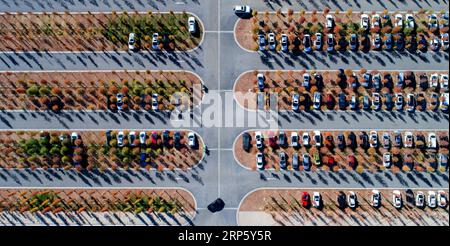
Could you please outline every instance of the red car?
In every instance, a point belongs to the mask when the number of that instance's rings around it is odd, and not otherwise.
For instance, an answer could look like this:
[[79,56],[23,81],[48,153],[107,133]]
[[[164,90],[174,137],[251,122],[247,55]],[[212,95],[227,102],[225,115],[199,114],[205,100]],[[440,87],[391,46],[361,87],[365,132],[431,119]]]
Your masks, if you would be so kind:
[[333,156],[328,156],[328,165],[331,167],[335,165],[335,160]]
[[151,143],[154,145],[158,144],[157,143],[158,137],[158,133],[155,131],[153,131],[151,135]]
[[308,192],[303,192],[301,198],[302,205],[304,208],[308,208],[311,205],[310,196]]
[[275,134],[271,131],[268,132],[269,145],[271,148],[275,148],[277,147],[277,143],[275,138]]
[[349,155],[347,159],[348,161],[348,165],[353,169],[355,169],[357,165],[356,159],[355,156],[351,155],[350,156]]
[[334,97],[330,94],[326,94],[325,97],[325,103],[327,107],[327,109],[331,110],[334,109],[335,104],[334,101]]

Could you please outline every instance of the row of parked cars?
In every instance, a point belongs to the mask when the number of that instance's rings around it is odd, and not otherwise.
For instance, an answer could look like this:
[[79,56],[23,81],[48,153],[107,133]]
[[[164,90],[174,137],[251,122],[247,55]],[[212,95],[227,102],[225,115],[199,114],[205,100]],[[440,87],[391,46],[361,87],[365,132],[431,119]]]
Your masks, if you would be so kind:
[[[429,76],[425,73],[418,76],[418,81],[416,81],[416,76],[412,73],[399,72],[396,76],[393,76],[389,73],[372,73],[368,71],[361,75],[354,73],[349,76],[346,75],[344,69],[339,69],[336,76],[339,81],[338,86],[343,89],[348,88],[355,90],[361,87],[365,89],[373,89],[378,92],[385,88],[390,89],[388,90],[411,88],[415,89],[419,88],[424,91],[444,92],[448,92],[449,86],[449,78],[448,73],[434,73]],[[308,73],[303,73],[301,80],[298,80],[298,86],[302,86],[306,90],[310,90],[314,84],[320,92],[325,86],[323,76],[319,73],[310,74]],[[258,89],[263,92],[266,87],[266,76],[262,73],[258,73],[256,78]]]
[[[148,144],[148,139],[150,139],[150,144],[153,146],[158,146],[160,139],[163,146],[168,147],[173,147],[178,148],[182,147],[181,139],[183,139],[181,132],[175,131],[172,138],[170,131],[166,130],[161,133],[157,131],[153,131],[149,134],[144,131],[138,132],[132,131],[127,134],[126,135],[123,131],[119,131],[116,136],[117,146],[120,147],[130,146],[131,147],[146,147]],[[189,147],[193,148],[197,147],[198,143],[197,138],[195,133],[189,132],[187,135],[187,142]],[[112,131],[106,131],[106,143],[108,146],[113,138]],[[172,142],[173,139],[173,145]]]
[[[435,111],[439,109],[443,112],[447,113],[449,108],[449,93],[443,93],[440,95],[437,93],[431,93],[428,95],[422,92],[416,93],[409,93],[405,95],[401,93],[394,93],[396,94],[386,93],[383,94],[375,92],[370,95],[364,95],[360,97],[355,94],[350,95],[350,100],[346,93],[340,93],[336,96],[330,93],[315,92],[311,99],[309,95],[304,93],[301,95],[298,93],[293,93],[291,97],[291,111],[299,111],[301,105],[304,105],[306,110],[311,107],[316,110],[321,110],[324,104],[328,110],[334,110],[337,103],[339,110],[358,110],[362,109],[366,111],[371,110],[380,111],[385,105],[385,109],[389,111],[393,110],[402,111],[406,109],[407,112],[411,113],[415,112],[417,108],[421,111],[430,110]],[[306,99],[302,102],[300,100],[300,95]]]
[[[117,109],[118,111],[122,111],[123,109],[125,95],[122,93],[117,93],[116,96],[116,103]],[[151,99],[151,106],[153,111],[158,111],[159,109],[159,96],[157,93],[153,93]]]
[[[448,204],[447,194],[442,190],[436,191],[429,191],[427,196],[419,190],[414,197],[414,192],[409,189],[406,192],[406,198],[408,206],[412,207],[415,206],[422,209],[426,206],[432,209],[439,207],[442,208],[446,208]],[[346,192],[340,191],[337,196],[336,199],[337,206],[341,209],[349,208],[354,209],[358,208],[359,203],[357,194],[353,191]],[[307,192],[302,192],[301,197],[301,203],[303,208],[309,208],[312,206],[319,209],[323,207],[322,195],[318,192],[313,192],[312,196]],[[370,204],[373,208],[380,208],[382,205],[382,193],[378,190],[372,190],[369,200]],[[394,190],[392,193],[392,204],[395,208],[400,209],[403,207],[403,201],[402,192],[398,190]]]
[[[312,34],[304,34],[302,41],[298,37],[292,42],[297,50],[302,44],[304,53],[310,53],[315,50],[320,51],[326,46],[328,52],[332,52],[336,51],[336,45],[340,46],[340,49],[348,49],[352,51],[363,50],[383,50],[391,51],[395,49],[402,52],[405,48],[412,52],[418,49],[424,52],[430,49],[434,51],[444,50],[447,51],[449,47],[449,33],[444,33],[430,37],[429,42],[427,38],[424,34],[415,35],[415,31],[417,27],[413,14],[406,14],[404,19],[403,14],[395,14],[393,25],[389,14],[381,16],[375,13],[371,18],[366,14],[362,14],[359,27],[364,33],[357,32],[353,32],[346,38],[338,38],[332,33],[336,24],[333,15],[329,14],[326,17],[325,27],[327,34],[318,33]],[[260,31],[258,35],[258,43],[260,51],[265,51],[268,46],[268,50],[276,50],[278,43],[274,32],[265,33]],[[402,30],[407,28],[412,31],[406,39],[403,32],[381,34],[380,31],[382,27],[382,19],[386,20],[389,26],[399,28]],[[289,52],[289,47],[290,43],[287,33],[281,34],[279,43],[283,52]],[[431,14],[428,19],[428,27],[431,31],[439,27],[438,23],[439,19],[436,14]],[[448,12],[441,16],[441,21],[440,28],[448,27]],[[369,36],[368,32],[378,27],[378,31]]]
[[[159,33],[153,33],[151,37],[152,40],[151,43],[152,50],[159,50],[160,48],[160,44],[161,40],[165,43],[168,35],[161,36]],[[138,46],[137,45],[139,38],[139,36],[135,33],[130,33],[128,37],[128,47],[129,51],[136,51]],[[189,17],[188,20],[187,24],[189,32],[193,35],[196,35],[198,32],[198,25],[195,17]]]
[[[448,148],[448,136],[440,136],[438,140],[436,133],[430,132],[426,139],[423,134],[414,134],[411,132],[406,132],[402,135],[399,131],[394,132],[393,141],[390,134],[386,132],[382,134],[380,139],[377,131],[361,132],[358,137],[354,132],[349,132],[346,137],[342,132],[337,135],[335,143],[333,134],[325,134],[325,138],[320,131],[314,131],[312,138],[307,131],[300,135],[296,132],[291,132],[290,137],[290,143],[288,143],[288,136],[283,130],[276,136],[273,132],[269,131],[267,135],[268,141],[268,146],[274,149],[291,147],[297,150],[301,146],[308,148],[314,146],[318,148],[323,146],[332,149],[336,147],[344,151],[347,147],[355,150],[358,146],[366,150],[370,148],[380,148],[384,149],[382,157],[383,166],[389,168],[393,165],[397,166],[406,165],[410,167],[414,167],[414,159],[412,154],[407,153],[403,155],[399,153],[393,154],[388,151],[393,147],[400,148],[416,148],[423,151],[430,150],[426,155],[431,167],[435,168],[439,167],[444,169],[448,169],[448,155],[443,153],[435,153],[439,147],[439,141],[446,142],[443,148]],[[288,166],[288,159],[290,159],[291,166],[293,170],[299,170],[300,164],[305,171],[309,171],[313,164],[317,166],[324,164],[331,167],[337,164],[333,156],[329,155],[327,159],[327,163],[323,163],[322,155],[317,151],[311,155],[307,152],[300,153],[294,152],[290,158],[284,150],[278,153],[279,160],[278,164],[280,168],[286,170]],[[266,144],[262,133],[258,130],[255,134],[256,147],[259,151],[256,155],[256,167],[260,170],[264,170],[266,165],[266,160],[265,156],[262,152]],[[248,152],[251,147],[251,137],[249,133],[243,133],[243,149]],[[354,169],[358,165],[358,161],[354,155],[347,155],[347,161],[349,166]]]

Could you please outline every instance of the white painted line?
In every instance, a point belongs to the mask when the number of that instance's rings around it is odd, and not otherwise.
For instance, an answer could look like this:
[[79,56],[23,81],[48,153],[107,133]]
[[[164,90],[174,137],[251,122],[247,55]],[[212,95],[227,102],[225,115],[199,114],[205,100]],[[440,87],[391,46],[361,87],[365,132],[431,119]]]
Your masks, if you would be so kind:
[[[217,46],[218,45],[217,49],[218,55],[217,54],[218,70],[218,79],[217,83],[218,87],[217,87],[220,91],[221,87],[221,32],[220,32],[218,34]],[[217,181],[218,187],[218,197],[222,196],[221,195],[221,151],[219,151],[218,154],[218,177]],[[217,16],[219,16],[217,24],[217,28],[219,31],[221,30],[221,20],[220,16],[221,10],[221,0],[218,0],[218,3]],[[221,149],[221,129],[219,126],[218,131],[218,148]],[[221,110],[220,108],[219,111]]]
[[[118,53],[120,54],[125,53],[141,53],[145,54],[150,53],[167,52],[165,51],[141,51],[136,52],[122,51],[0,51],[0,53],[11,54],[45,54],[43,53],[56,54],[60,53],[63,54],[96,54],[107,53],[111,54]],[[188,52],[188,53],[196,51],[200,47],[201,47],[205,39],[205,26],[202,20],[195,14],[191,12],[186,12],[186,14],[194,16],[197,20],[201,27],[203,31],[201,40],[199,44],[195,47],[191,49],[184,51],[172,51],[167,53],[173,53],[171,52],[179,53],[183,53]],[[97,11],[89,12],[85,12],[69,12],[68,13],[72,15],[81,14],[111,14],[114,13],[110,11],[102,12],[95,12]],[[143,11],[133,11],[126,13],[133,14],[135,13],[140,14],[146,14],[149,12]],[[29,13],[39,15],[45,12],[20,12],[20,13],[25,15]],[[0,15],[10,14],[14,15],[19,13],[17,12],[0,12]],[[60,15],[65,15],[67,12],[58,12],[46,12],[45,13],[50,14],[56,13]],[[169,11],[159,11],[153,14],[169,14]],[[183,14],[183,12],[175,11],[172,13],[179,14]],[[117,14],[121,14],[125,11],[116,11]]]

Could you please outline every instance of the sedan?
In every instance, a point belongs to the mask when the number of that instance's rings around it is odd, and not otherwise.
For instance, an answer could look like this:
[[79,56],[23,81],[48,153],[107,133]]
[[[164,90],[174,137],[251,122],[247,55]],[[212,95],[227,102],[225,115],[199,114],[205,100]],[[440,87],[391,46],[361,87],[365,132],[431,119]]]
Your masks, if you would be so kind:
[[382,138],[382,144],[383,148],[388,149],[390,148],[391,143],[390,139],[390,135],[387,133],[383,133]]
[[293,111],[298,111],[299,109],[299,94],[295,93],[294,95],[293,93],[292,99],[292,103],[291,107]]
[[265,77],[262,73],[258,73],[257,76],[257,81],[258,87],[260,91],[263,91],[265,87]]
[[312,49],[311,38],[309,34],[305,34],[303,39],[304,51],[306,53],[311,53],[312,51]]
[[441,42],[439,38],[437,37],[433,37],[435,38],[431,38],[430,43],[430,49],[433,51],[439,51],[440,49]]
[[257,153],[256,156],[256,163],[257,167],[259,170],[263,170],[264,168],[264,155],[261,153]]
[[139,141],[141,145],[145,145],[146,139],[147,135],[146,137],[146,132],[142,131],[139,133]]
[[357,207],[357,195],[352,191],[349,192],[348,201],[348,206],[353,209]]
[[357,34],[352,33],[350,36],[349,45],[351,51],[357,51],[358,49],[359,43]]
[[269,33],[268,38],[269,49],[271,50],[275,50],[276,49],[276,45],[275,34],[273,33]]
[[382,40],[379,34],[375,34],[372,40],[372,45],[374,50],[380,50],[382,45]]
[[310,142],[310,138],[308,133],[306,132],[304,132],[302,136],[302,144],[303,146],[308,147]]
[[441,74],[440,77],[440,87],[441,89],[445,89],[447,91],[449,88],[449,79],[448,74]]
[[288,48],[289,44],[288,37],[286,34],[282,34],[281,37],[281,50],[286,53],[287,51],[288,53]]
[[124,141],[123,141],[125,136],[124,133],[125,132],[120,131],[119,133],[118,131],[117,138],[117,146],[119,147],[123,147],[124,145]]
[[400,209],[402,206],[403,205],[402,200],[402,196],[400,191],[398,190],[394,190],[393,193],[393,198],[392,196],[393,200],[392,201],[395,208]]
[[128,39],[128,48],[131,52],[132,51],[136,50],[136,42],[135,37],[136,37],[135,33],[130,33]]
[[159,108],[159,106],[158,99],[159,95],[155,93],[152,96],[152,109],[153,111],[157,111]]
[[378,146],[378,136],[376,131],[371,131],[370,134],[370,147],[375,148],[379,147]]
[[295,148],[299,147],[299,137],[297,132],[292,132],[291,135],[291,146]]
[[301,198],[302,203],[302,207],[307,208],[309,208],[311,204],[310,197],[309,193],[307,192],[303,192]]
[[322,38],[322,34],[320,33],[316,33],[315,36],[314,46],[315,50],[319,51],[322,50],[323,43]]
[[313,195],[313,206],[317,208],[320,208],[322,205],[322,198],[319,192],[314,192]]
[[446,208],[448,203],[447,197],[445,192],[443,190],[439,190],[438,193],[438,206],[442,208]]
[[332,34],[328,34],[327,37],[327,51],[329,52],[333,52],[334,50],[335,42],[334,35]]
[[371,201],[371,203],[372,207],[377,208],[381,206],[381,195],[380,191],[376,190],[372,190]]
[[334,27],[334,19],[332,15],[331,14],[327,14],[329,15],[326,15],[326,20],[325,27],[328,29],[333,29]]
[[191,16],[191,17],[188,18],[188,28],[190,33],[192,34],[196,34],[197,32],[197,23],[195,18]]
[[416,102],[414,94],[411,93],[407,95],[407,111],[411,113],[415,111],[416,106]]
[[381,98],[379,93],[373,93],[372,96],[372,101],[373,109],[377,111],[380,110],[381,110]]
[[279,155],[279,164],[281,169],[286,169],[287,167],[287,156],[285,152],[280,152]]
[[305,171],[309,171],[311,167],[311,162],[309,154],[306,154],[306,153],[302,155],[302,164],[304,168]]
[[395,96],[395,108],[398,112],[399,111],[403,110],[404,100],[403,95],[400,93],[396,93]]
[[412,148],[414,144],[414,140],[412,132],[405,132],[404,141],[404,146],[407,148]]
[[434,191],[430,191],[428,192],[427,203],[428,207],[432,208],[433,209],[437,207],[437,200],[436,193]]
[[266,39],[264,34],[260,34],[258,35],[259,51],[265,51],[266,49]]
[[256,146],[260,151],[263,147],[263,138],[262,133],[258,131],[258,132],[255,133]]
[[192,132],[191,131],[188,135],[188,143],[189,147],[194,148],[196,147],[197,143],[196,139],[196,135]]
[[157,33],[153,33],[152,38],[152,49],[154,50],[158,50],[159,48],[159,34]]
[[415,205],[419,208],[424,208],[425,204],[425,196],[423,192],[422,191],[418,191],[416,195],[415,201]]
[[313,98],[313,106],[315,110],[320,110],[321,106],[321,93],[319,92],[315,92]]
[[384,167],[389,168],[391,165],[391,154],[388,152],[387,152],[383,154],[383,165]]
[[366,14],[362,14],[361,16],[360,25],[363,30],[368,31],[368,30],[370,26],[369,21],[370,23],[369,16]]

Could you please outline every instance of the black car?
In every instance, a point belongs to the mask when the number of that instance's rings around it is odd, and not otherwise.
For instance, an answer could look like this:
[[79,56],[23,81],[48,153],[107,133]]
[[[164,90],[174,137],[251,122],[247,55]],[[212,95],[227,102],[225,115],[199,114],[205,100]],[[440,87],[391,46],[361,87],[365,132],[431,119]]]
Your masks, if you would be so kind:
[[219,198],[217,199],[213,202],[207,206],[207,209],[211,212],[213,213],[221,211],[225,206],[225,204],[223,200]]
[[322,90],[324,86],[323,80],[323,76],[321,74],[317,73],[316,74],[315,72],[314,77],[315,84],[319,91],[323,91]]
[[406,45],[405,46],[409,52],[415,52],[417,49],[417,39],[415,35],[411,35],[411,37],[410,35],[406,41]]
[[106,131],[105,136],[106,134],[106,146],[109,146],[110,141],[112,140],[112,136],[111,135],[112,131],[111,130],[107,130],[109,131]]
[[162,142],[164,146],[168,147],[170,144],[170,132],[166,130],[166,131],[163,132],[162,137]]
[[287,141],[285,132],[280,132],[278,138],[278,145],[282,147],[288,146],[287,145]]
[[392,90],[394,86],[393,78],[391,74],[389,73],[388,73],[383,76],[384,82],[383,80],[384,84],[384,88],[385,87],[389,89]]
[[385,101],[385,105],[387,110],[390,111],[392,110],[394,106],[394,102],[391,94],[387,93],[385,94],[384,95]]
[[349,143],[349,147],[353,149],[356,149],[357,147],[357,138],[354,132],[350,132],[348,136]]
[[360,147],[366,150],[370,148],[369,137],[366,132],[363,132],[360,136]]
[[341,209],[345,209],[347,205],[346,196],[344,192],[340,191],[337,197],[337,203],[339,208]]
[[426,38],[422,33],[419,37],[418,45],[421,46],[420,49],[421,52],[426,52],[428,49],[428,42]]
[[346,144],[345,137],[343,134],[339,134],[337,137],[338,146],[339,150],[340,148],[341,150],[346,148]]
[[424,89],[424,91],[428,89],[429,84],[428,77],[426,74],[420,74],[419,77],[419,86],[423,91]]
[[243,149],[247,152],[249,152],[251,145],[250,146],[251,139],[251,135],[247,132],[243,134]]
[[405,191],[406,195],[406,205],[411,208],[415,207],[415,197],[414,192],[410,189],[408,189]]
[[425,95],[422,93],[418,93],[417,96],[417,105],[419,110],[421,111],[425,111],[427,108],[427,103]]
[[179,148],[181,146],[180,139],[181,141],[181,136],[180,132],[175,132],[174,135],[173,139],[175,148]]
[[345,110],[347,106],[346,95],[344,93],[340,93],[339,96],[339,106],[340,110]]
[[426,143],[425,136],[421,134],[417,134],[416,137],[416,138],[414,142],[416,147],[420,149],[425,149],[426,147]]

